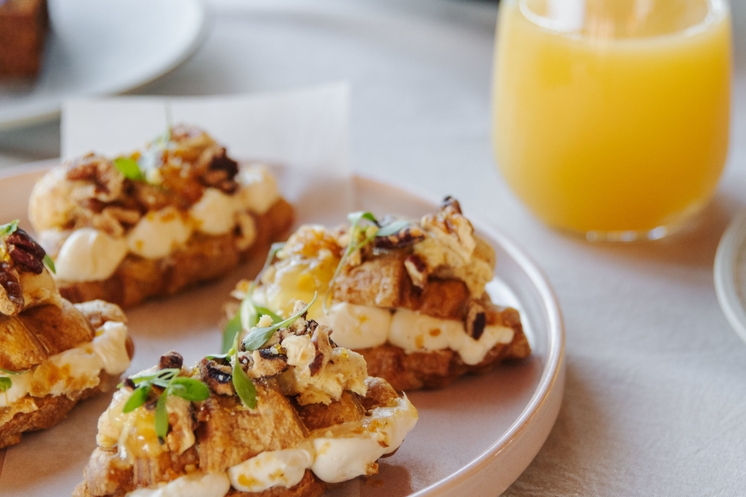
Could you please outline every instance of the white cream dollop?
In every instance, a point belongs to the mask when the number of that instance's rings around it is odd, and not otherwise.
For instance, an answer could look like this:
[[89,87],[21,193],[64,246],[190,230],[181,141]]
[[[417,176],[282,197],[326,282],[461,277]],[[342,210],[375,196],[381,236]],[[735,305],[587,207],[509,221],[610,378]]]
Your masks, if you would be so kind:
[[74,282],[105,280],[111,276],[125,257],[128,250],[127,241],[123,238],[114,238],[103,232],[92,228],[81,228],[73,232],[64,242],[55,260],[56,272],[56,279]]
[[417,410],[404,395],[393,407],[379,407],[374,409],[360,422],[353,422],[318,430],[311,435],[315,452],[314,462],[311,469],[321,480],[330,483],[341,482],[361,475],[372,474],[375,469],[375,463],[382,456],[396,450],[401,444],[406,436],[414,427],[418,419]]
[[188,240],[193,232],[189,223],[184,220],[180,212],[173,205],[157,211],[147,213],[127,235],[127,246],[132,253],[148,259],[157,259],[165,257]]
[[274,177],[264,165],[242,165],[236,178],[236,180],[241,186],[239,193],[241,201],[244,207],[258,214],[265,214],[271,207],[280,197],[276,181]]
[[140,489],[127,493],[125,497],[224,497],[230,489],[230,482],[226,473],[194,473],[188,475],[182,476],[175,479],[154,489]]
[[287,488],[293,487],[301,481],[306,470],[312,465],[313,459],[312,447],[307,443],[290,449],[274,451],[266,451],[239,464],[229,468],[228,473],[231,483],[235,489],[245,492],[260,492],[269,488],[279,486]]
[[230,232],[236,224],[235,214],[239,210],[240,206],[237,197],[228,195],[215,188],[206,188],[202,196],[198,202],[191,207],[189,213],[198,231],[210,235],[221,235]]
[[389,310],[370,306],[355,305],[344,302],[339,302],[332,305],[328,314],[322,314],[316,319],[319,323],[327,325],[334,330],[333,339],[339,346],[354,349],[374,347],[385,343],[391,326],[392,314]]
[[475,365],[482,361],[488,351],[498,343],[508,343],[512,340],[514,332],[511,328],[493,325],[486,326],[478,341],[466,334],[462,321],[440,319],[407,310],[401,309],[394,314],[389,335],[389,342],[404,349],[407,353],[448,349],[457,351],[466,365]]

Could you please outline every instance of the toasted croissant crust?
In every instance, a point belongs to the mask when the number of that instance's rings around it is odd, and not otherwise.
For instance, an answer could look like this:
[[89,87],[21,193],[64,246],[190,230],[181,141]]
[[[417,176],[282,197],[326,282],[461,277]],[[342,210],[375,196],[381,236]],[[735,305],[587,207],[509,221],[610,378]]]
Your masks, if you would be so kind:
[[[16,371],[24,370],[38,365],[52,356],[93,340],[95,334],[94,329],[109,321],[127,322],[118,306],[100,301],[92,302],[81,305],[74,305],[63,299],[61,308],[50,304],[31,308],[16,316],[0,316],[0,368]],[[93,388],[70,392],[65,395],[37,397],[29,395],[5,407],[0,407],[0,449],[20,442],[22,433],[49,428],[60,422],[79,401],[110,388],[116,379],[101,371],[99,384]],[[128,357],[132,358],[134,350],[131,340],[127,338]]]

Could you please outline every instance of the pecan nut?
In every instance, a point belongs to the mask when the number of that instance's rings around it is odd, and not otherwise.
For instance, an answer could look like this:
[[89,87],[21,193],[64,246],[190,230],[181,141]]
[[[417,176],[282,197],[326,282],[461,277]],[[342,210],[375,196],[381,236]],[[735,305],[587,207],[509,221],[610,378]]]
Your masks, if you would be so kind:
[[467,334],[475,340],[479,340],[485,330],[487,323],[487,318],[485,309],[480,305],[475,303],[471,303],[465,322]]
[[0,313],[11,316],[19,314],[23,310],[25,303],[22,290],[19,279],[19,275],[11,265],[5,262],[0,262],[0,286],[5,291],[0,293]]
[[420,289],[424,289],[428,280],[429,270],[427,264],[422,258],[422,257],[416,254],[411,254],[404,260],[404,265],[410,278],[415,286]]
[[174,351],[170,351],[160,357],[159,362],[159,370],[168,369],[180,369],[183,365],[183,359],[182,355]]
[[43,261],[46,253],[42,247],[36,242],[23,230],[19,228],[14,232],[6,237],[5,242],[8,248],[8,253],[16,266],[23,271],[41,275],[44,269]]
[[230,363],[225,359],[213,359],[203,358],[199,364],[199,370],[202,381],[216,394],[230,396],[234,394],[234,389],[232,383],[232,368]]

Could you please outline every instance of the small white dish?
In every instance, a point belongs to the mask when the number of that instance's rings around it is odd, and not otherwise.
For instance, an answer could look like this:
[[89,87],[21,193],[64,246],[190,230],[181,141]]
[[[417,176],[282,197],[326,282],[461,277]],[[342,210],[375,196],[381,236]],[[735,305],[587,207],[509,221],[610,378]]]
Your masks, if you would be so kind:
[[743,210],[732,220],[722,237],[717,250],[714,267],[714,280],[716,293],[722,309],[728,321],[739,336],[746,342],[746,210]]
[[54,119],[59,115],[64,98],[116,94],[131,90],[156,79],[181,64],[201,45],[206,33],[206,7],[203,0],[54,0],[49,2],[51,29],[45,50],[42,70],[35,81],[20,86],[16,83],[0,85],[0,130],[13,128]]

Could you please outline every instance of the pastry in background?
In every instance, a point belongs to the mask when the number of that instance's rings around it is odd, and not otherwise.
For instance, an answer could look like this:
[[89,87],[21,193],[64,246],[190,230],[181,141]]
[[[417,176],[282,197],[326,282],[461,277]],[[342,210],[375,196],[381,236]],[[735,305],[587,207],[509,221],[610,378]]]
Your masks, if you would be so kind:
[[365,357],[370,374],[384,378],[397,390],[442,387],[463,374],[488,371],[504,359],[526,358],[531,352],[517,309],[495,305],[485,290],[487,283],[493,279],[496,260],[494,249],[477,235],[455,199],[448,197],[437,212],[426,215],[417,221],[389,218],[378,221],[371,213],[354,213],[349,216],[351,225],[335,229],[314,225],[301,226],[278,250],[255,284],[245,281],[239,283],[233,295],[242,302],[228,307],[227,342],[232,332],[246,333],[260,312],[273,311],[281,316],[288,315],[294,298],[309,299],[314,292],[324,295],[308,312],[312,318],[334,329],[333,340],[340,345],[356,351]]
[[97,444],[74,497],[153,497],[169,495],[212,497],[237,496],[272,497],[320,497],[327,485],[378,472],[377,459],[394,454],[418,419],[417,411],[405,396],[398,394],[385,380],[368,376],[363,356],[335,345],[330,339],[331,330],[306,317],[307,305],[296,301],[291,318],[274,324],[270,316],[263,316],[241,343],[236,338],[227,354],[204,357],[195,368],[184,367],[182,357],[174,351],[161,357],[159,365],[128,378],[98,422]]
[[128,335],[125,316],[118,306],[101,301],[93,301],[74,305],[60,296],[47,266],[54,268],[42,248],[15,222],[0,226],[0,449],[19,443],[24,432],[49,428],[62,420],[78,401],[109,388],[129,366],[134,347]]
[[47,4],[47,0],[0,0],[0,79],[9,77],[30,78],[36,77],[41,67],[46,36],[49,29],[49,22]]
[[41,243],[51,255],[57,267],[56,279],[62,295],[74,302],[99,298],[127,307],[135,305],[148,298],[169,295],[191,285],[223,276],[242,261],[266,250],[271,241],[279,238],[292,222],[292,208],[280,195],[274,178],[264,166],[240,164],[227,156],[226,149],[196,127],[177,125],[141,150],[127,156],[110,159],[92,154],[70,161],[51,170],[34,186],[29,203],[29,217]]

